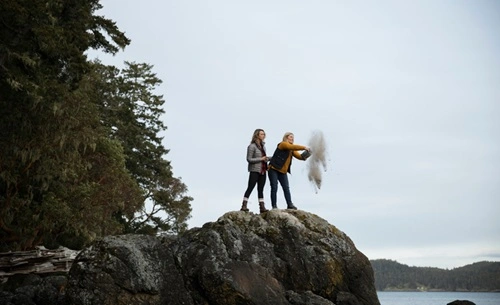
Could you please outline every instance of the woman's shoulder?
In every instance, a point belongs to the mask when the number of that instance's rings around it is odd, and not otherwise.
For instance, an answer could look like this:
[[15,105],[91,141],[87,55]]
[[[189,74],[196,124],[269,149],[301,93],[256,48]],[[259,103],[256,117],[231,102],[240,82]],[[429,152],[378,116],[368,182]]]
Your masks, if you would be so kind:
[[278,144],[278,148],[282,150],[301,150],[305,148],[304,146],[296,144],[290,144],[290,143],[286,141],[283,141]]
[[289,149],[291,146],[291,144],[286,141],[283,141],[279,143],[277,147],[280,149],[285,150]]
[[248,146],[247,148],[249,149],[254,148],[255,148],[256,150],[257,146],[255,142],[251,142]]

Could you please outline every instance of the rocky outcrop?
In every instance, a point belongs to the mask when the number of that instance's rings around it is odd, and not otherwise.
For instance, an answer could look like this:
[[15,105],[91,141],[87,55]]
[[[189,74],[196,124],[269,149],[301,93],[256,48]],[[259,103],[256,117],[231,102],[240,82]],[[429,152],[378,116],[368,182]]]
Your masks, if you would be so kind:
[[0,304],[5,305],[66,305],[64,290],[67,284],[67,278],[66,274],[62,274],[56,275],[52,273],[49,275],[44,276],[36,274],[16,274],[10,277],[7,282],[2,284],[0,287]]
[[472,302],[467,300],[456,300],[447,304],[448,305],[474,305],[476,304]]
[[316,215],[298,210],[273,210],[263,214],[228,212],[215,222],[207,223],[201,228],[194,228],[179,236],[161,238],[139,235],[110,236],[98,241],[80,253],[70,270],[66,292],[67,304],[83,305],[92,304],[175,304],[198,305],[261,304],[286,305],[379,305],[374,283],[373,271],[369,261],[343,232]]

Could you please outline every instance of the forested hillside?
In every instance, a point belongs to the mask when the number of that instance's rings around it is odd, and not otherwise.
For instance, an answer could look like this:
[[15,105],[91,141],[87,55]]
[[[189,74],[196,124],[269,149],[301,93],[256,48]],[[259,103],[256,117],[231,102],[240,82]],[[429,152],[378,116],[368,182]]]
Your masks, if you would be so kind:
[[167,129],[162,119],[164,100],[157,92],[162,81],[156,77],[151,64],[127,62],[122,69],[88,59],[86,53],[92,49],[114,54],[127,46],[131,42],[114,22],[98,14],[101,7],[99,0],[1,0],[0,6],[0,252],[12,250],[28,250],[40,245],[48,247],[66,246],[76,250],[95,239],[106,235],[133,232],[155,234],[185,231],[191,211],[191,197],[186,195],[187,187],[173,173],[171,164],[166,158],[168,151],[159,135]]
[[411,267],[391,260],[381,259],[371,261],[375,276],[375,284],[378,291],[396,290],[417,291],[415,290],[426,291],[496,291],[500,292],[500,262],[479,262],[450,270],[430,267]]

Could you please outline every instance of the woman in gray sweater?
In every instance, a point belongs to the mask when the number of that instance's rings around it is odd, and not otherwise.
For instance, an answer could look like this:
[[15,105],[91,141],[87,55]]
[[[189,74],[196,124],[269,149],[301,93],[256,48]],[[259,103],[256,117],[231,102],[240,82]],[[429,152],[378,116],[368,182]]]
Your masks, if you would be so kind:
[[250,210],[247,208],[248,199],[256,184],[257,184],[257,188],[260,214],[269,211],[265,208],[263,191],[266,180],[267,166],[267,162],[270,158],[266,156],[265,144],[264,140],[266,135],[264,129],[256,129],[253,134],[251,142],[247,149],[247,157],[249,176],[247,189],[244,194],[242,206],[240,210],[246,212]]

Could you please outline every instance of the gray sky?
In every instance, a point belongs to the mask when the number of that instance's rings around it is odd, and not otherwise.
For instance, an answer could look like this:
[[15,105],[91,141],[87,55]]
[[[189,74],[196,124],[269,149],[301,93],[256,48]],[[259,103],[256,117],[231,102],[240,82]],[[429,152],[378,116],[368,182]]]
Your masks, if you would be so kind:
[[[407,265],[452,268],[483,260],[500,261],[500,34],[500,2],[495,0],[361,1],[242,1],[102,0],[103,10],[97,13],[114,20],[133,42],[116,57],[97,55],[103,62],[121,67],[124,60],[155,65],[153,70],[164,83],[159,89],[165,100],[165,124],[169,127],[163,139],[176,176],[182,178],[194,200],[189,227],[198,227],[240,207],[247,180],[246,148],[256,127],[265,129],[268,154],[272,153],[286,131],[295,132],[295,143],[307,145],[314,131],[322,132],[328,145],[328,162],[321,189],[317,192],[307,178],[307,162],[294,161],[289,179],[294,203],[301,209],[316,214],[346,233],[369,259],[388,258]],[[249,209],[257,214],[257,193],[254,189],[250,199]],[[278,207],[286,207],[279,188]],[[265,194],[268,207],[270,186],[266,183]]]

